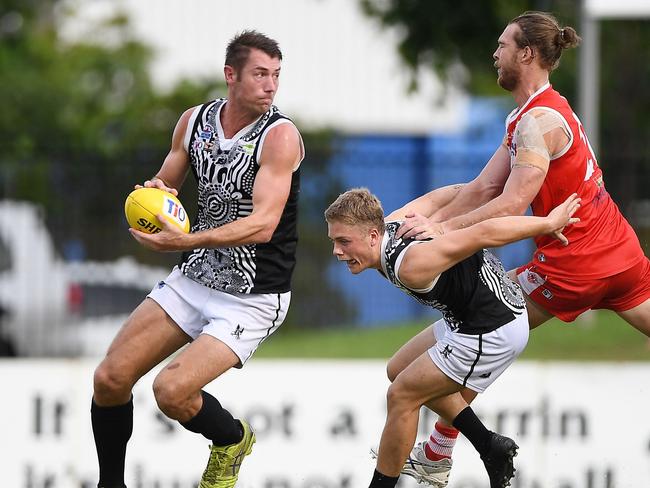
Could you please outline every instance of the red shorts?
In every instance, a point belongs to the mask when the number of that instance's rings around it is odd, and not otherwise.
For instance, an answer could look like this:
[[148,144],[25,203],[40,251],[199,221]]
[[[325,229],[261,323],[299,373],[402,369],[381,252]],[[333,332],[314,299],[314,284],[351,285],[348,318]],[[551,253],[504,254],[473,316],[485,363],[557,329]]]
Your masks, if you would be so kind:
[[602,278],[585,280],[555,277],[549,269],[541,270],[536,264],[530,263],[516,269],[519,283],[532,300],[542,308],[565,322],[571,322],[582,313],[590,309],[607,309],[619,312],[628,310],[642,303],[650,298],[650,261],[647,257],[636,265],[629,269],[618,274]]

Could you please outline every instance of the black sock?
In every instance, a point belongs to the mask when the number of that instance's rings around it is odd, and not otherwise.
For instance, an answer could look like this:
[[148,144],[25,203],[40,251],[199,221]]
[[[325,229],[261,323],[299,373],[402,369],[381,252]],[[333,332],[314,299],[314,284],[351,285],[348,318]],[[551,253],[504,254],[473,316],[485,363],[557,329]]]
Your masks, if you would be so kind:
[[375,470],[373,474],[373,477],[369,488],[393,488],[396,486],[399,476],[395,477],[386,476]]
[[243,437],[243,429],[241,423],[233,418],[231,414],[223,408],[217,399],[204,391],[201,391],[203,400],[203,405],[197,414],[192,418],[186,422],[179,422],[183,427],[193,432],[201,434],[212,442],[215,446],[224,446],[234,444],[241,441]]
[[93,399],[91,406],[91,421],[97,451],[99,466],[99,486],[112,488],[125,487],[124,479],[126,448],[133,429],[133,402],[132,397],[128,403],[119,406],[103,407],[96,405]]
[[457,429],[471,442],[480,455],[484,455],[488,449],[491,432],[487,429],[469,406],[468,406],[457,415],[452,424]]

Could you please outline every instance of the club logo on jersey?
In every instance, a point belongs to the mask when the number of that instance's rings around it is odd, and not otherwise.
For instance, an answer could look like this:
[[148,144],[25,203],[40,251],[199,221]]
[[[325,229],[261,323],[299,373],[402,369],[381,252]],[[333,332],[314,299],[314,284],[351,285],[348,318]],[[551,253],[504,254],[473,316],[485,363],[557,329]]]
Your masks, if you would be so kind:
[[195,151],[199,151],[203,150],[208,151],[212,151],[214,144],[214,138],[215,134],[214,129],[211,125],[207,124],[203,128],[199,130],[197,137],[194,142],[192,147]]
[[201,140],[205,142],[211,141],[214,135],[214,128],[209,124],[207,124],[200,130],[198,135]]
[[599,187],[599,189],[596,195],[593,200],[595,206],[598,206],[605,202],[607,195],[606,191],[604,187]]

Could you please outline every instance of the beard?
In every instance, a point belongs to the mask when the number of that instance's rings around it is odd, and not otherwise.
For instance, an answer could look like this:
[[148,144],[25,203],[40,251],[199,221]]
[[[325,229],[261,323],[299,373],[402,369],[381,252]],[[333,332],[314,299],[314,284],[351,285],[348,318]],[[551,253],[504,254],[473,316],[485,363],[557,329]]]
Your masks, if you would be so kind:
[[500,75],[498,76],[497,83],[504,89],[508,91],[512,91],[518,86],[520,79],[521,72],[517,65],[513,64],[509,67],[501,67]]

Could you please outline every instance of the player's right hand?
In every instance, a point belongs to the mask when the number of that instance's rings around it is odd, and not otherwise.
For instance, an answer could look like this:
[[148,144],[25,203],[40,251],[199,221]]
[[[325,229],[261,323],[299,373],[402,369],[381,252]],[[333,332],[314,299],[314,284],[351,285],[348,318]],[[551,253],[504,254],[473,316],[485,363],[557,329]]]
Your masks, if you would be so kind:
[[568,225],[581,221],[578,217],[573,217],[574,213],[580,208],[580,202],[581,200],[576,193],[572,193],[566,200],[551,211],[547,217],[551,226],[551,234],[565,246],[569,244],[567,237],[563,233],[564,228]]
[[398,229],[396,235],[397,238],[413,238],[417,240],[422,240],[437,237],[444,234],[444,231],[441,224],[430,221],[428,218],[420,214],[413,213],[405,214],[405,219]]
[[184,241],[188,233],[183,232],[179,227],[171,223],[161,214],[156,216],[162,227],[162,231],[152,234],[146,233],[130,227],[129,231],[134,238],[142,245],[155,251],[164,252],[185,251],[191,249],[191,247],[188,248]]
[[178,191],[174,188],[168,187],[162,179],[155,177],[151,179],[145,181],[143,185],[135,185],[135,190],[143,187],[148,188],[157,188],[170,193],[174,195],[174,196],[178,196]]

